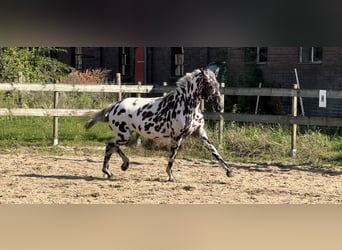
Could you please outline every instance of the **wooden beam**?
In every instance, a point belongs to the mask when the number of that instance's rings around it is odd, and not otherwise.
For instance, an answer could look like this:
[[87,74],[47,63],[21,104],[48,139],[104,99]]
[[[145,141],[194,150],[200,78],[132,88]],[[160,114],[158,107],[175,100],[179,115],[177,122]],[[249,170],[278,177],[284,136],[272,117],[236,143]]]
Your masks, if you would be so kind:
[[[62,83],[54,84],[21,83],[0,83],[0,91],[11,91],[15,90],[22,91],[48,91],[52,92],[56,91],[61,92],[108,92],[117,93],[120,91],[127,93],[147,93],[151,92],[160,94],[174,90],[176,86],[158,86],[150,85],[137,85],[133,83],[127,83],[120,86],[118,85],[85,84],[66,84]],[[319,89],[301,89],[297,90],[282,88],[244,88],[226,87],[221,89],[220,92],[225,95],[242,96],[268,96],[291,97],[296,95],[301,97],[314,98],[319,98]],[[342,98],[342,90],[327,90],[327,99],[337,99]]]
[[154,85],[120,85],[122,86],[114,85],[99,85],[77,84],[74,85],[70,84],[64,84],[60,83],[56,84],[33,84],[35,83],[30,84],[4,83],[0,83],[0,90],[5,91],[11,91],[15,90],[22,91],[37,91],[56,92],[54,91],[61,92],[106,92],[111,93],[115,92],[117,93],[121,90],[122,92],[129,93],[147,93],[151,91]]
[[[211,112],[204,114],[205,119],[211,120],[215,120],[219,121],[221,118],[221,116],[227,121],[247,122],[254,123],[262,123],[285,124],[289,125],[295,123],[302,125],[329,126],[342,127],[342,118],[322,117],[301,117],[303,116],[294,117],[287,115],[260,115],[250,114],[228,113],[223,113]],[[65,116],[82,116],[88,112],[96,112],[101,109],[28,109],[22,108],[14,109],[0,108],[0,116]]]
[[83,116],[85,113],[90,112],[96,112],[100,110],[98,109],[28,109],[23,108],[21,109],[13,109],[1,108],[0,111],[0,116],[52,116],[50,117],[55,116],[59,117],[60,116]]
[[205,113],[204,115],[205,119],[211,120],[215,120],[220,121],[220,114],[227,121],[247,122],[254,123],[258,123],[281,124],[290,125],[295,123],[299,125],[321,126],[325,126],[342,127],[342,118],[324,117],[305,117],[299,116],[295,117],[288,115],[260,115],[250,114],[228,113],[223,113],[223,114],[211,112],[212,113]]

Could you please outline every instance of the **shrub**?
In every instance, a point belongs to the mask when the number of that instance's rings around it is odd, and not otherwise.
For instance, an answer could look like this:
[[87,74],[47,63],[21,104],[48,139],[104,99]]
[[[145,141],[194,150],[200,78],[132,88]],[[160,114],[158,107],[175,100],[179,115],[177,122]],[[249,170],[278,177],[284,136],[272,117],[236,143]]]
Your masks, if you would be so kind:
[[86,69],[85,72],[78,71],[74,71],[65,76],[60,77],[59,82],[63,83],[82,84],[102,84],[106,82],[106,77],[110,71],[111,70],[95,69]]
[[25,47],[24,48],[12,47],[13,48],[6,47],[4,48],[0,48],[0,80],[2,81],[17,82],[19,73],[20,71],[24,76],[26,82],[39,82],[48,83],[55,82],[62,76],[66,74],[72,70],[73,68],[61,62],[56,59],[51,57],[51,54],[56,53],[61,53],[66,51],[64,49],[54,48]]

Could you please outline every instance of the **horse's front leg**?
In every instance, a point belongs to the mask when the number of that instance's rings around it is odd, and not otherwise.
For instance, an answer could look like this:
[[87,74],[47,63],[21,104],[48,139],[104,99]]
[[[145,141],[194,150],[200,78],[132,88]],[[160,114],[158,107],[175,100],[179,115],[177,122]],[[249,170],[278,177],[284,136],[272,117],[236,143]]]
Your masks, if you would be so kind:
[[211,143],[202,125],[198,130],[198,135],[201,139],[203,143],[206,147],[218,161],[222,167],[226,170],[226,175],[229,177],[233,177],[233,173],[231,169],[218,152],[214,145]]
[[172,174],[172,169],[173,163],[175,159],[179,149],[181,143],[183,138],[181,138],[177,140],[172,140],[171,151],[171,153],[166,171],[168,175],[169,179],[167,180],[173,182],[176,180]]

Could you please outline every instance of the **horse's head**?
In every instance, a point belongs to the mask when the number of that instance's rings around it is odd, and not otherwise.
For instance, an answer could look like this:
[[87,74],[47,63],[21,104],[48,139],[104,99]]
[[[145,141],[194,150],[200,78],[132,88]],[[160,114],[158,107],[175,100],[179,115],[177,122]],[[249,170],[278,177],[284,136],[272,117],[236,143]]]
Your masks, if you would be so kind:
[[220,86],[220,85],[217,80],[214,72],[210,70],[205,70],[201,69],[202,84],[201,85],[201,98],[205,100],[211,104],[215,111],[220,112],[223,108],[221,101]]

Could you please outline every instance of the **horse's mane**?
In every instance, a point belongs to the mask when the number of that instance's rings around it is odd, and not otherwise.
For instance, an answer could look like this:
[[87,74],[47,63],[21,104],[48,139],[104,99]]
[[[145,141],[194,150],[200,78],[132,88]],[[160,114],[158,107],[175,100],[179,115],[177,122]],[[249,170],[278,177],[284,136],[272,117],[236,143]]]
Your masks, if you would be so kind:
[[187,73],[176,82],[177,87],[184,87],[188,86],[188,84],[199,72],[200,74],[200,70],[198,69],[197,69],[190,73]]

